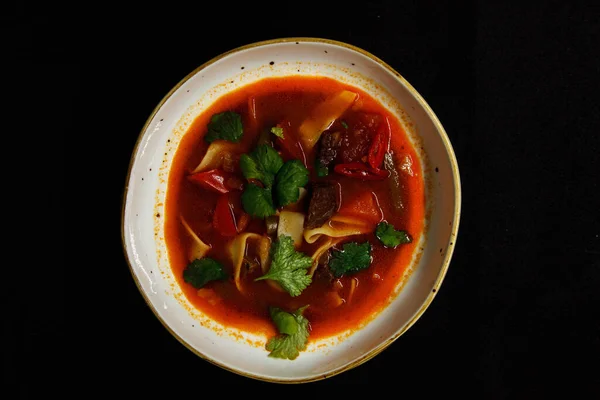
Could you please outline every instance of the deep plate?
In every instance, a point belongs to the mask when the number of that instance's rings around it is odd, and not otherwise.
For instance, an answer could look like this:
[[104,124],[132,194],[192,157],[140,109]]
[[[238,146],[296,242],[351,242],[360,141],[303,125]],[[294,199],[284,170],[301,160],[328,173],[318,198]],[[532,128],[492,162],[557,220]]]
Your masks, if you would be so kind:
[[[456,240],[460,214],[460,178],[454,152],[442,125],[424,100],[408,82],[380,59],[351,45],[328,40],[308,38],[291,38],[256,43],[238,48],[213,59],[192,72],[167,94],[154,111],[143,128],[133,153],[126,185],[122,217],[122,236],[125,253],[134,279],[146,301],[157,317],[178,340],[199,356],[230,371],[261,380],[281,382],[305,382],[329,377],[358,365],[378,354],[415,323],[432,301],[447,271]],[[327,76],[360,87],[398,115],[420,155],[426,185],[427,213],[425,234],[420,238],[420,251],[400,292],[381,313],[364,327],[350,336],[344,335],[314,343],[294,361],[268,358],[263,338],[221,326],[200,313],[186,299],[172,274],[168,261],[163,229],[164,202],[170,164],[182,136],[195,118],[217,98],[227,92],[262,78],[291,74]]]

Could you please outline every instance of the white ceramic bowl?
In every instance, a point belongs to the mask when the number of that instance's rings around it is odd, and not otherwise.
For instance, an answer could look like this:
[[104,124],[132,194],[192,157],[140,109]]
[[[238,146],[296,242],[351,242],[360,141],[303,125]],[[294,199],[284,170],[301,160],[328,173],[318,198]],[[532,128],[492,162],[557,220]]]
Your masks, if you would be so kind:
[[[329,377],[365,362],[383,350],[413,325],[431,303],[448,269],[458,231],[461,201],[459,173],[453,150],[442,125],[425,101],[410,84],[382,60],[363,50],[344,43],[314,38],[289,38],[251,44],[220,55],[193,71],[168,93],[151,114],[140,135],[134,150],[126,183],[122,219],[122,236],[124,249],[133,277],[148,305],[173,336],[199,356],[223,368],[245,376],[272,382],[307,382]],[[427,209],[424,234],[420,242],[421,253],[411,267],[412,272],[397,295],[381,313],[363,328],[348,337],[330,338],[321,343],[313,344],[294,361],[269,358],[264,347],[264,339],[231,329],[225,329],[195,309],[185,298],[170,269],[164,238],[162,215],[169,167],[181,137],[195,117],[220,95],[261,78],[289,74],[324,75],[358,86],[372,95],[400,117],[407,132],[419,150],[426,183]],[[259,345],[249,345],[247,339]]]

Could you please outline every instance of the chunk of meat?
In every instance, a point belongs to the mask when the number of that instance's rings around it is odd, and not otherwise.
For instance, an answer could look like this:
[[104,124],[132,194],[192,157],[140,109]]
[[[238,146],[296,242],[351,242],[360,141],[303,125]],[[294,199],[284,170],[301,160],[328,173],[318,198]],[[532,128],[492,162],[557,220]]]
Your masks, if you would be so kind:
[[305,229],[313,229],[321,226],[330,219],[339,207],[339,203],[338,188],[336,184],[325,182],[316,182],[312,184],[312,191],[308,209],[308,214],[305,220]]
[[370,145],[378,126],[381,122],[382,117],[378,114],[366,113],[360,113],[348,119],[349,128],[342,139],[341,148],[339,152],[341,160],[338,160],[342,163],[363,162],[363,157],[367,156]]
[[322,167],[328,167],[330,163],[334,161],[337,156],[338,150],[342,143],[342,134],[338,131],[334,132],[326,131],[321,136],[319,143],[317,157],[318,161]]
[[[314,279],[315,281],[320,280],[318,281],[323,281],[330,285],[334,282],[335,278],[333,274],[329,268],[327,264],[322,264],[319,260],[319,265],[315,272]],[[328,250],[325,254],[329,254]]]

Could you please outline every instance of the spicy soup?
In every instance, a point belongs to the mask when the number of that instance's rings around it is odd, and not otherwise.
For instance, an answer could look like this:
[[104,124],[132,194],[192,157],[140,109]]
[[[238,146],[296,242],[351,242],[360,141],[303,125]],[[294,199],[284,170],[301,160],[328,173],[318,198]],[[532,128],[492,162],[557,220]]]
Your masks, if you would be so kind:
[[[282,78],[268,78],[238,89],[218,99],[195,120],[181,140],[171,167],[165,206],[165,236],[171,268],[186,297],[200,311],[222,324],[269,337],[288,339],[301,335],[297,349],[302,351],[307,341],[331,336],[359,328],[387,304],[409,265],[423,229],[425,203],[423,177],[418,156],[397,118],[364,91],[328,78],[299,76]],[[277,357],[275,346],[268,348]],[[294,359],[296,354],[281,357]]]

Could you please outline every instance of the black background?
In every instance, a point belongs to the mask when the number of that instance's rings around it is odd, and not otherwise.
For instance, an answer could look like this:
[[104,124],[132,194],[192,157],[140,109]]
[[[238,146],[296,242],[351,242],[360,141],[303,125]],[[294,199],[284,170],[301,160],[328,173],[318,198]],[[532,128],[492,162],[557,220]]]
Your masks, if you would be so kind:
[[[44,221],[57,227],[43,251],[55,253],[54,273],[45,274],[46,285],[37,285],[24,308],[5,317],[4,332],[12,337],[4,363],[7,379],[25,399],[37,389],[62,395],[87,382],[73,393],[86,397],[102,389],[131,394],[204,396],[212,388],[224,390],[243,384],[284,396],[301,389],[256,381],[225,371],[200,359],[173,338],[149,310],[133,281],[121,245],[121,212],[124,184],[134,144],[148,116],[166,93],[193,69],[221,53],[255,41],[285,37],[319,37],[347,42],[375,54],[401,73],[423,96],[443,123],[456,152],[462,180],[463,203],[459,234],[451,266],[437,297],[417,323],[380,355],[358,367],[328,379],[300,386],[316,394],[328,387],[337,392],[343,385],[366,384],[379,396],[381,387],[394,389],[394,397],[456,395],[480,398],[543,398],[563,390],[576,398],[600,396],[600,211],[600,105],[597,93],[600,86],[600,9],[591,2],[569,2],[403,1],[334,4],[298,2],[224,4],[147,4],[139,9],[89,5],[84,9],[16,6],[2,16],[2,34],[10,65],[29,76],[29,84],[52,94],[41,115],[47,125],[59,117],[69,128],[38,142],[40,154],[53,144],[52,175],[63,179],[46,194],[51,210]],[[81,215],[88,215],[91,227],[81,230]],[[44,376],[52,383],[37,386]],[[87,214],[77,214],[87,204]],[[7,304],[23,305],[20,299]]]

